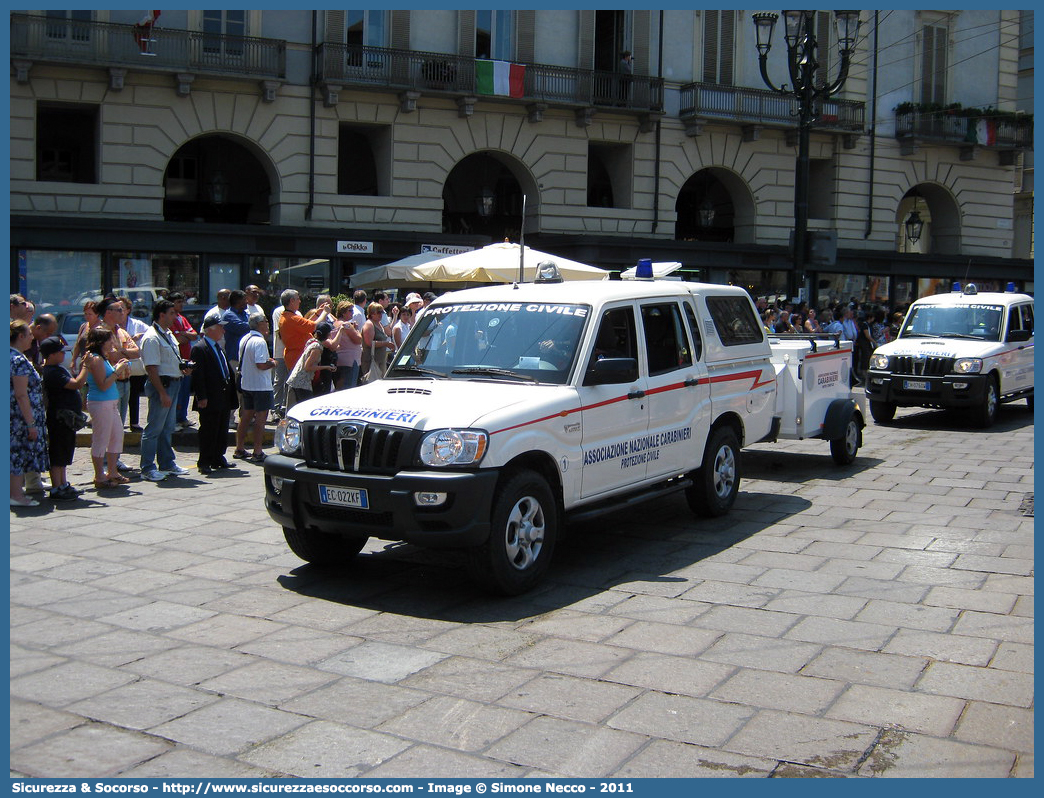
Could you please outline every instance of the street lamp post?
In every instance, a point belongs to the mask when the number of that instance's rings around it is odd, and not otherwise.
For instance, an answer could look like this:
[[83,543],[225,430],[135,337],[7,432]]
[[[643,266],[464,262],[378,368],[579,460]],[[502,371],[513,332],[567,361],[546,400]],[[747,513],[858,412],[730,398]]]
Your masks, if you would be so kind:
[[824,79],[817,87],[817,80],[821,67],[825,74],[825,65],[818,60],[818,45],[813,28],[816,11],[782,11],[786,26],[785,37],[790,84],[774,85],[768,74],[768,55],[772,45],[772,34],[779,15],[773,12],[760,12],[752,15],[756,33],[760,70],[763,81],[773,92],[794,97],[797,101],[798,133],[798,153],[795,170],[795,182],[793,255],[794,271],[801,284],[805,285],[806,275],[810,148],[809,143],[811,126],[818,118],[822,101],[840,91],[846,81],[859,26],[859,11],[834,11],[834,20],[841,60],[838,75],[831,84]]

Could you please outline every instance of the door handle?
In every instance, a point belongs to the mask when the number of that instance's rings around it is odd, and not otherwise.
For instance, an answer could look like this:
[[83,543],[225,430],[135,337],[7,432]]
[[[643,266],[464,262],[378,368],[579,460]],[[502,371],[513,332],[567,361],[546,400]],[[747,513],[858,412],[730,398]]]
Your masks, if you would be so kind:
[[693,387],[699,384],[699,379],[696,377],[690,377],[685,379],[683,383],[683,387]]
[[627,394],[627,399],[637,399],[645,397],[645,392],[642,390],[635,390],[631,391]]

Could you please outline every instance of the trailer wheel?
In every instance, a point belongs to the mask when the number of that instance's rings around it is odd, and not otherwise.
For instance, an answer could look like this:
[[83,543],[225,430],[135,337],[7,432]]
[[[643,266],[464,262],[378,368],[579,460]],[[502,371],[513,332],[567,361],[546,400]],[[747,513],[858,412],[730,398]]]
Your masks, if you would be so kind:
[[736,500],[740,482],[740,447],[737,435],[731,426],[722,426],[713,432],[708,440],[701,467],[693,473],[693,484],[684,491],[690,508],[696,515],[706,517],[718,517],[727,513]]
[[849,465],[855,460],[861,441],[861,430],[857,418],[853,415],[846,424],[843,436],[830,441],[831,454],[835,462],[840,465]]
[[558,507],[553,493],[543,477],[531,470],[522,470],[508,477],[497,489],[493,502],[490,537],[484,544],[471,551],[470,570],[473,578],[493,592],[504,595],[517,595],[528,591],[538,583],[548,568],[556,542],[558,525]]
[[896,412],[897,407],[896,403],[872,400],[869,402],[871,415],[876,423],[881,424],[887,424],[893,420]]
[[326,533],[308,529],[301,530],[283,526],[284,537],[290,549],[303,560],[319,567],[336,567],[346,565],[361,551],[368,539],[367,537],[352,537]]

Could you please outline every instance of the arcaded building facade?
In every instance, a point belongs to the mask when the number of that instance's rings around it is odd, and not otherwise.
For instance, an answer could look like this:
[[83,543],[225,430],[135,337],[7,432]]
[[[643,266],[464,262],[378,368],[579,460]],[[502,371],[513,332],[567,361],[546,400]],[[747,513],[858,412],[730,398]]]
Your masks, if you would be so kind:
[[[643,257],[682,263],[685,278],[742,284],[758,296],[803,296],[816,306],[841,297],[897,306],[962,279],[1032,290],[1032,11],[864,11],[848,80],[839,94],[823,103],[811,137],[809,228],[823,243],[799,275],[790,258],[796,146],[793,99],[771,93],[761,80],[750,11],[701,10],[369,11],[164,11],[152,24],[130,11],[31,11],[11,13],[11,286],[42,304],[74,303],[92,292],[133,284],[183,291],[205,303],[222,287],[345,291],[354,272],[425,250],[454,252],[509,238],[617,272]],[[831,12],[817,12],[818,56],[831,80],[838,62]],[[788,82],[780,30],[768,64],[776,83]],[[917,241],[910,240],[906,223],[915,210],[924,225]],[[633,54],[631,73],[620,68],[624,50]]]

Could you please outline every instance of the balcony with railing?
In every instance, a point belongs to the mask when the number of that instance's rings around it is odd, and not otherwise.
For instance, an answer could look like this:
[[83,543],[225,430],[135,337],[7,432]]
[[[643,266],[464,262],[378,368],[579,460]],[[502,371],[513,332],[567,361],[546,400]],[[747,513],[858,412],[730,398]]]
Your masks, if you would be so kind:
[[976,113],[947,109],[937,110],[897,109],[895,118],[896,126],[896,138],[900,140],[904,154],[912,154],[917,143],[949,144],[961,147],[964,152],[963,157],[974,157],[974,148],[981,147],[1010,152],[1033,148],[1033,117],[1029,115]]
[[[680,117],[697,122],[724,122],[745,126],[793,128],[797,125],[797,100],[792,94],[783,95],[762,89],[695,82],[681,87]],[[829,98],[819,103],[817,121],[813,124],[816,129],[847,134],[862,133],[865,125],[865,102]]]
[[[317,52],[320,82],[327,86],[328,104],[335,104],[337,87],[390,91],[453,95],[462,98],[485,94],[478,76],[480,59],[449,54],[323,42]],[[496,96],[533,105],[620,111],[648,115],[660,115],[663,110],[663,79],[648,76],[632,75],[538,64],[522,64],[522,75],[515,92]]]
[[10,54],[13,61],[24,62],[15,68],[19,80],[28,78],[28,63],[54,63],[107,68],[256,78],[277,81],[284,79],[286,70],[286,41],[273,39],[224,35],[159,27],[153,28],[148,41],[140,44],[134,25],[64,19],[41,16],[11,14]]

